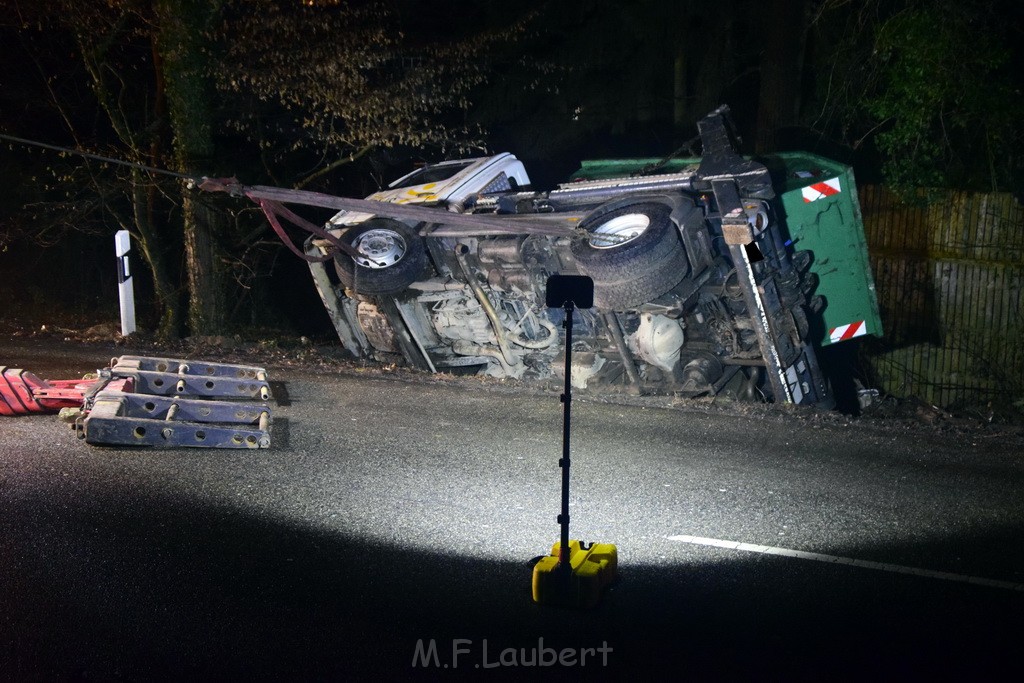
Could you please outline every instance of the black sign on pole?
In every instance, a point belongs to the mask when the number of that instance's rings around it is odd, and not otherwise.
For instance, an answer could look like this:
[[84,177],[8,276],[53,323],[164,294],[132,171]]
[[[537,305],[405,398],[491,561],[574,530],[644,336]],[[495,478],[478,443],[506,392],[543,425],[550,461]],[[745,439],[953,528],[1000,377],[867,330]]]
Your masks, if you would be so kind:
[[571,276],[555,274],[547,279],[546,292],[546,305],[551,308],[563,308],[565,312],[563,324],[566,332],[565,343],[565,370],[564,393],[560,396],[563,407],[563,452],[559,465],[562,470],[561,514],[556,518],[560,525],[559,570],[562,574],[567,588],[571,577],[571,558],[569,546],[570,427],[572,331],[574,308],[587,309],[593,307],[593,280],[587,276]]
[[549,277],[546,286],[546,305],[550,308],[562,308],[566,306],[567,302],[571,302],[574,308],[588,309],[593,307],[593,294],[594,286],[593,281],[589,276],[555,274]]

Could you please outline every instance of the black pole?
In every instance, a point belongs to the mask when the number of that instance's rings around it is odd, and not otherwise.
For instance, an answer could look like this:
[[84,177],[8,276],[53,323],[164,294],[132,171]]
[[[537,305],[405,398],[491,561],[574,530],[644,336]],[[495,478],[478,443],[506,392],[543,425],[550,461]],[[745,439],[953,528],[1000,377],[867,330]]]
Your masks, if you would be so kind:
[[559,560],[559,567],[567,582],[571,574],[571,566],[569,544],[569,520],[570,456],[570,426],[572,333],[574,304],[572,300],[566,300],[564,304],[565,318],[562,326],[566,329],[565,342],[565,372],[564,391],[560,398],[563,404],[563,453],[559,465],[562,469],[562,489],[561,512],[558,518],[561,528]]

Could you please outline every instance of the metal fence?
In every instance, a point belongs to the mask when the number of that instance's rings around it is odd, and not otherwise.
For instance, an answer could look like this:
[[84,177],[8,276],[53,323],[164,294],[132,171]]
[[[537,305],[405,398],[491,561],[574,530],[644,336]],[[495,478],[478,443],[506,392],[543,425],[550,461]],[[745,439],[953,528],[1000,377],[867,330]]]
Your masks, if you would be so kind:
[[882,187],[865,186],[859,194],[885,336],[864,346],[863,358],[877,387],[897,397],[916,396],[943,407],[1024,400],[1024,301],[1024,206],[1008,193],[942,192],[918,203],[904,203]]

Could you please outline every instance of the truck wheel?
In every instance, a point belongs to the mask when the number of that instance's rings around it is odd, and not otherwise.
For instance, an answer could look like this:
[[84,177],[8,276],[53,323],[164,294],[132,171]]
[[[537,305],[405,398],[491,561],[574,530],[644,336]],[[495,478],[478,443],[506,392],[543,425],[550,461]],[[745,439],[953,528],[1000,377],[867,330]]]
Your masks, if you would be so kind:
[[618,202],[610,206],[596,209],[580,223],[587,236],[573,241],[571,248],[580,270],[594,280],[594,307],[609,310],[623,310],[632,308],[661,296],[681,281],[688,271],[688,262],[678,231],[671,220],[669,207],[656,202],[638,202],[623,205]]
[[354,258],[342,253],[337,254],[334,260],[338,277],[345,286],[359,293],[381,295],[398,293],[420,278],[426,268],[427,260],[422,238],[406,225],[393,219],[373,218],[349,230],[339,238],[366,256]]

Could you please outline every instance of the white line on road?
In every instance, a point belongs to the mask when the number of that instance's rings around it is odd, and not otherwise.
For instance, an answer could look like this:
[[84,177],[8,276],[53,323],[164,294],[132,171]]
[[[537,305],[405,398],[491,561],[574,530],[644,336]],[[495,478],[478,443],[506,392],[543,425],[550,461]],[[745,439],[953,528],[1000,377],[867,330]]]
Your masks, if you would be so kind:
[[877,562],[797,550],[685,535],[677,535],[666,537],[671,541],[735,550],[843,565],[959,582],[1024,592],[1024,584],[990,579],[985,578]]

